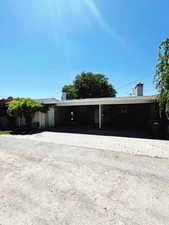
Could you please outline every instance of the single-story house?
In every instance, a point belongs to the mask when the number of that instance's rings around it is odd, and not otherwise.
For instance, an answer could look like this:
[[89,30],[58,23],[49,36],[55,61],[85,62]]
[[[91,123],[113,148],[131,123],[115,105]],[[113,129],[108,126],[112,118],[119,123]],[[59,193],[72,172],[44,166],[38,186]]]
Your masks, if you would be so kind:
[[[105,128],[103,127],[120,128],[130,128],[134,127],[141,128],[146,128],[151,121],[157,119],[157,113],[154,106],[155,96],[143,96],[143,84],[138,83],[135,88],[135,96],[124,97],[94,98],[87,99],[67,100],[62,100],[60,101],[54,98],[48,99],[39,99],[35,101],[45,104],[49,106],[49,111],[46,113],[37,112],[33,120],[34,123],[38,124],[39,128],[43,129],[63,126],[92,127]],[[19,126],[25,122],[18,119],[17,123]]]

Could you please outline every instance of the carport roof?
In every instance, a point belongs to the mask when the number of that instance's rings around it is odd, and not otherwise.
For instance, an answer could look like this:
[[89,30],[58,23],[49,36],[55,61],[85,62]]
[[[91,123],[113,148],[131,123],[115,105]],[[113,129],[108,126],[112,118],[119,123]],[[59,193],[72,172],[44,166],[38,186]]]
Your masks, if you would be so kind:
[[55,98],[47,98],[45,99],[35,99],[36,102],[43,104],[50,104],[48,105],[52,104],[56,104],[59,100],[58,100]]
[[124,104],[149,104],[154,102],[155,98],[155,96],[134,96],[130,97],[121,97],[103,98],[96,98],[84,99],[72,100],[60,101],[56,102],[56,105],[59,106],[74,106],[91,105],[101,105]]

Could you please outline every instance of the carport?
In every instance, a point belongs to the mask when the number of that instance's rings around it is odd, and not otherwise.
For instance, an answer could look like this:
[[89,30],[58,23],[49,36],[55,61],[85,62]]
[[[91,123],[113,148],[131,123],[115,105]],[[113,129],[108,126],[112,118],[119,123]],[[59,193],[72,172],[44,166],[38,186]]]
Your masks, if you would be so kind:
[[78,105],[76,106],[57,106],[55,112],[55,121],[56,127],[59,126],[64,126],[83,127],[98,127],[99,122],[98,117],[98,112],[99,114],[98,107],[98,106],[93,105],[85,106],[87,105],[82,106],[84,105],[78,106]]
[[87,99],[71,100],[61,101],[57,103],[55,110],[55,126],[57,127],[62,125],[65,126],[70,126],[77,127],[75,126],[97,127],[101,128],[105,127],[118,128],[146,127],[149,121],[153,119],[155,115],[154,112],[154,96],[138,96],[136,97],[125,97],[107,98]]
[[103,105],[102,108],[102,127],[109,128],[146,128],[148,124],[148,120],[149,122],[153,116],[152,112],[153,108],[153,105],[151,104],[145,104],[141,103],[143,104],[130,104],[110,105]]

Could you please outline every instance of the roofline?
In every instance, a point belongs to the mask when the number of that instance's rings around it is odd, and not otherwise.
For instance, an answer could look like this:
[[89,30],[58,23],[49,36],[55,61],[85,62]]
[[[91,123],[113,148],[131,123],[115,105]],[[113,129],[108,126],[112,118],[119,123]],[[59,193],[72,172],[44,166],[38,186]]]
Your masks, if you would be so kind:
[[154,102],[155,98],[155,96],[133,96],[135,97],[131,96],[133,97],[121,97],[103,98],[97,98],[83,99],[69,100],[63,101],[59,101],[55,104],[58,106],[74,106],[91,105],[101,105],[124,104],[149,104]]
[[58,103],[60,101],[54,98],[49,98],[51,99],[35,99],[36,102],[47,105],[54,105]]

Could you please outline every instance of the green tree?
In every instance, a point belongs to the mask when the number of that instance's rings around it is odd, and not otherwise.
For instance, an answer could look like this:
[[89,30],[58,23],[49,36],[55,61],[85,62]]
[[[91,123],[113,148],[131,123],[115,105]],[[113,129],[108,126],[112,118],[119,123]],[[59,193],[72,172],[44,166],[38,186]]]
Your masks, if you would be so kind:
[[8,99],[0,99],[0,118],[2,116],[6,116],[7,114],[7,110],[9,102],[14,98],[11,97],[6,98]]
[[63,91],[67,93],[68,97],[68,99],[77,99],[92,98],[111,97],[115,97],[116,95],[116,91],[112,85],[108,83],[108,79],[105,75],[101,74],[96,74],[89,72],[86,73],[84,72],[79,75],[76,76],[74,82],[73,80],[73,85],[65,86],[63,89]]
[[67,99],[76,99],[77,97],[77,91],[74,86],[75,85],[65,85],[62,90],[64,92],[67,94]]
[[38,103],[30,98],[18,98],[14,99],[9,103],[8,110],[7,109],[8,115],[9,115],[16,118],[16,117],[25,118],[26,125],[30,127],[31,127],[32,121],[34,116],[37,111],[46,112],[48,109],[43,105],[39,103]]
[[157,101],[159,105],[160,115],[164,120],[165,118],[169,119],[169,38],[168,38],[160,44],[159,49],[159,55],[157,67],[155,77],[155,84],[157,89],[159,93],[158,98],[157,96]]

